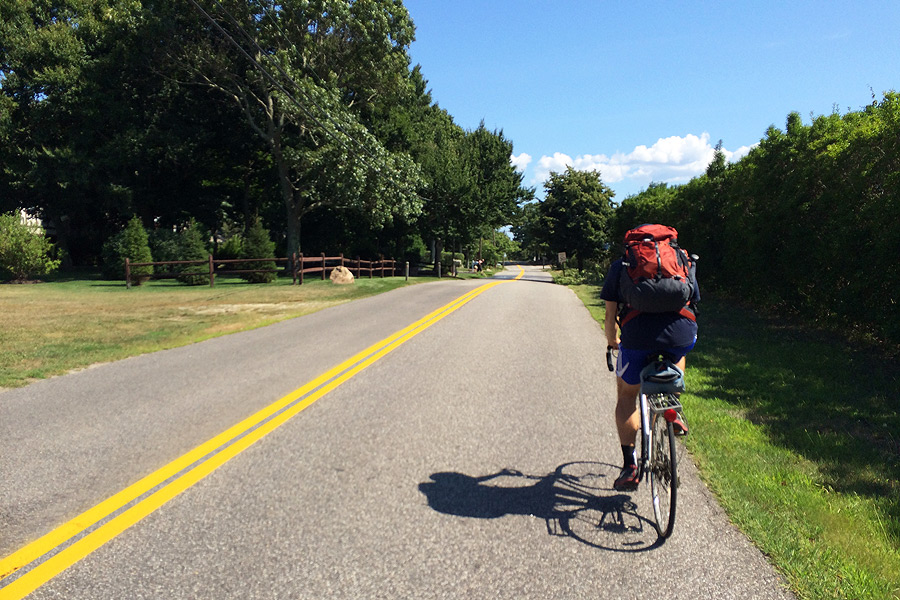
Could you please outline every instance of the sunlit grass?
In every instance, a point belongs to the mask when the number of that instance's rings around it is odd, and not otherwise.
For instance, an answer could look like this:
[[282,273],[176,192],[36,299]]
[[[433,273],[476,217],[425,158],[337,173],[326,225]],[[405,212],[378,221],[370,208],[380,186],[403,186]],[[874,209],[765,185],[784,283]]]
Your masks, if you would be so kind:
[[[272,284],[247,284],[238,279],[218,278],[215,287],[180,285],[171,281],[154,281],[127,290],[123,283],[88,279],[26,285],[0,285],[0,388],[22,386],[34,380],[64,373],[93,364],[178,346],[299,316],[355,299],[384,292],[407,284],[402,277],[389,278],[361,278],[351,285],[334,285],[330,281],[308,280],[300,287],[283,278]],[[409,283],[425,282],[429,278],[414,278]]]
[[[686,409],[692,427],[686,443],[705,480],[733,520],[769,558],[801,599],[900,599],[900,400],[897,394],[900,366],[876,353],[850,347],[840,338],[762,319],[750,311],[708,300],[700,313],[700,340],[688,359]],[[597,286],[572,286],[596,319],[602,323],[604,313]]]

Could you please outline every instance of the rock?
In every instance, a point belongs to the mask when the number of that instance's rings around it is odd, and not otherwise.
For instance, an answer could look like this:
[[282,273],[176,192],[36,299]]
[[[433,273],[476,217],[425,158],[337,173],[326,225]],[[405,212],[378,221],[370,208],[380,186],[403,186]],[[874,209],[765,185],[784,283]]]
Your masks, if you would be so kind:
[[354,277],[350,270],[342,266],[340,266],[333,269],[330,276],[331,281],[336,284],[349,284],[354,282]]

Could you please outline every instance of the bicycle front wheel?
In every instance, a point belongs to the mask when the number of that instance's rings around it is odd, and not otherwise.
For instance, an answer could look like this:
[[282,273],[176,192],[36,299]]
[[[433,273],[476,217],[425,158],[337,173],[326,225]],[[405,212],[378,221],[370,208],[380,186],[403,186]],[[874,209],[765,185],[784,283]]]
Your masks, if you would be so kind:
[[666,421],[662,414],[657,414],[652,416],[652,434],[651,438],[649,467],[651,496],[656,528],[660,537],[666,538],[671,535],[675,521],[678,480],[677,475],[677,465],[676,444],[673,424]]

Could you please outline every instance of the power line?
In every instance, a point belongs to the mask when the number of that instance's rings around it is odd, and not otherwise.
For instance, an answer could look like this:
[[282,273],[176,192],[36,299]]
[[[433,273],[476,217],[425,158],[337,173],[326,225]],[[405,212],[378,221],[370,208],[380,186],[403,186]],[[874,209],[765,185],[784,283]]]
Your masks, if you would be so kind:
[[[346,150],[352,150],[345,142],[336,136],[314,115],[289,92],[285,89],[283,85],[251,55],[205,10],[202,8],[196,0],[189,0],[213,25],[224,37],[228,40],[280,91],[293,103],[299,108],[328,135],[343,146]],[[250,37],[260,54],[268,58],[268,55]],[[249,36],[238,23],[238,27],[248,39]],[[284,76],[296,86],[298,85],[281,71]],[[221,5],[216,0],[216,4]],[[231,18],[234,23],[233,16]]]
[[[249,34],[227,9],[223,6],[219,0],[213,0],[219,8],[233,24],[253,46],[261,55],[265,56],[268,61],[272,63],[277,71],[309,102],[316,106],[326,119],[332,122],[337,130],[344,134],[347,138],[375,160],[379,159],[363,144],[357,140],[336,121],[327,110],[320,106],[316,100],[301,87],[291,76],[286,73],[270,54],[265,52],[259,45],[255,38]],[[276,26],[290,48],[295,48],[277,24]],[[264,3],[262,5],[263,11],[269,14]],[[316,73],[316,78],[321,79]]]

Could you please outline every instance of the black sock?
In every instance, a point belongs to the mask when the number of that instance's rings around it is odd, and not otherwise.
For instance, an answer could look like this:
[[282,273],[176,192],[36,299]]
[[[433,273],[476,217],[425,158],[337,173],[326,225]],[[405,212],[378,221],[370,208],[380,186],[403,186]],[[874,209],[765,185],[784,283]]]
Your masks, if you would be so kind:
[[621,445],[624,463],[623,466],[631,466],[636,464],[635,455],[635,446],[627,446],[623,445],[622,447]]

